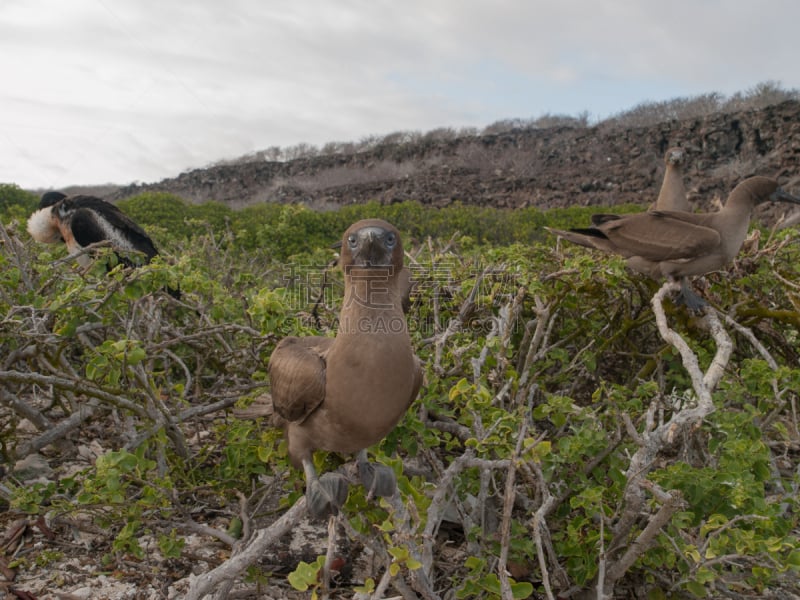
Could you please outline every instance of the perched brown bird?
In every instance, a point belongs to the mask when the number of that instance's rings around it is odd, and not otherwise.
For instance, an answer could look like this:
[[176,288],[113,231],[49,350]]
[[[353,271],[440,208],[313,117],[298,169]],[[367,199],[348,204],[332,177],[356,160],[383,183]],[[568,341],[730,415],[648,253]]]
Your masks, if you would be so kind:
[[747,234],[752,210],[755,205],[767,201],[786,201],[800,204],[800,198],[791,195],[779,188],[776,180],[767,177],[755,176],[744,180],[735,187],[721,211],[713,213],[695,213],[659,210],[623,216],[611,215],[593,215],[591,228],[564,230],[546,228],[552,233],[580,245],[618,254],[626,258],[628,266],[634,270],[654,278],[682,279],[681,299],[689,308],[697,309],[705,305],[704,301],[694,294],[689,287],[686,277],[705,274],[719,269],[732,261],[739,251]]
[[686,153],[684,149],[677,147],[672,147],[666,151],[664,158],[665,166],[665,172],[658,198],[652,208],[654,210],[690,211],[690,208],[683,179],[683,166],[686,160]]
[[309,512],[316,517],[335,514],[347,497],[347,483],[342,475],[329,472],[318,478],[312,462],[314,449],[356,454],[360,477],[366,488],[381,496],[393,495],[396,487],[394,472],[388,467],[369,463],[365,449],[377,443],[395,427],[417,395],[422,381],[421,364],[413,352],[402,305],[408,290],[408,272],[403,266],[403,249],[397,228],[377,218],[351,224],[343,236],[339,263],[344,273],[345,291],[336,337],[287,337],[278,344],[268,361],[274,410],[282,419],[291,463],[305,472]]

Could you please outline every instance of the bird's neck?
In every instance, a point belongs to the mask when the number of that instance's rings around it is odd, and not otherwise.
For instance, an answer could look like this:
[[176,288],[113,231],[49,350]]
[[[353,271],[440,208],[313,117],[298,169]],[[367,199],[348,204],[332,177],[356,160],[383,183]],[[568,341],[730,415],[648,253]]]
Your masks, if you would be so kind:
[[406,332],[406,323],[402,310],[398,279],[389,266],[385,269],[375,267],[368,269],[351,269],[345,276],[345,286],[343,303],[340,315],[340,333],[367,333],[375,327],[380,327],[382,331],[390,333]]
[[752,192],[746,185],[739,185],[729,196],[721,212],[726,215],[729,215],[749,220],[752,211],[758,200],[757,195]]
[[754,200],[750,194],[739,194],[730,197],[723,208],[719,213],[726,219],[730,219],[731,221],[746,222],[748,223],[755,204]]
[[730,197],[719,214],[719,219],[722,224],[720,229],[726,233],[722,238],[723,253],[732,259],[738,252],[747,234],[749,227],[751,214],[754,204],[752,196],[748,193],[741,193]]

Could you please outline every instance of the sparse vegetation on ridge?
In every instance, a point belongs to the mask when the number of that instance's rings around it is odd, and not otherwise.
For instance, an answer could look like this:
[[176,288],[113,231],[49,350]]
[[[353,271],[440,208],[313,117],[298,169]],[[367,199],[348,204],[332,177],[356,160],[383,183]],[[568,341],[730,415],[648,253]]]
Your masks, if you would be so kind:
[[607,128],[620,128],[652,126],[665,121],[696,118],[718,113],[730,113],[758,109],[790,100],[800,100],[800,90],[783,88],[778,81],[763,81],[744,91],[727,96],[716,92],[687,97],[680,97],[658,102],[647,101],[603,119],[592,120],[588,111],[574,116],[559,114],[546,114],[533,118],[516,118],[499,120],[480,130],[476,128],[457,129],[442,127],[424,133],[416,131],[397,131],[382,136],[376,135],[368,136],[356,142],[330,142],[320,147],[305,143],[283,148],[276,146],[237,158],[219,161],[214,165],[229,165],[262,160],[269,161],[288,161],[319,156],[340,154],[345,155],[368,151],[387,146],[412,146],[472,137],[501,134],[516,130],[545,129],[557,127],[585,128],[591,126]]
[[[657,192],[663,170],[663,151],[677,145],[687,150],[686,185],[692,200],[702,211],[710,209],[715,198],[724,198],[740,179],[757,173],[790,179],[799,169],[795,140],[800,139],[800,103],[795,92],[782,90],[775,84],[765,84],[762,91],[739,94],[738,112],[712,112],[691,116],[695,102],[710,108],[708,99],[679,99],[631,112],[638,123],[568,126],[551,117],[539,127],[524,127],[524,120],[514,120],[509,129],[492,132],[447,132],[445,128],[421,135],[396,132],[356,150],[354,144],[337,149],[335,143],[326,150],[281,161],[245,157],[223,164],[191,170],[157,183],[127,185],[112,191],[100,188],[97,193],[114,202],[146,192],[169,192],[197,205],[213,200],[234,208],[267,204],[297,204],[321,211],[370,202],[388,205],[414,200],[426,206],[442,207],[460,203],[474,206],[497,208],[564,208],[577,205],[614,206],[622,204],[646,204]],[[651,112],[661,115],[652,124],[643,125]],[[92,191],[76,187],[72,192]]]

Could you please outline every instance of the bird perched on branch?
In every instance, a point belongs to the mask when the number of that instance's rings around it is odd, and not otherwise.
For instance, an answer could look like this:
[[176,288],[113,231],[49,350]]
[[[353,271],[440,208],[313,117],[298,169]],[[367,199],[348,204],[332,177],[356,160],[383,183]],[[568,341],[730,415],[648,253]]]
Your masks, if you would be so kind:
[[[136,267],[151,261],[158,253],[153,242],[143,229],[114,205],[94,196],[83,195],[67,196],[60,192],[52,191],[46,193],[41,197],[38,210],[29,217],[27,225],[28,231],[34,240],[45,243],[65,243],[71,255],[75,255],[82,266],[88,266],[93,259],[82,250],[96,243],[107,241],[115,251],[118,261],[128,267]],[[181,292],[177,289],[167,286],[166,291],[176,299],[181,299]],[[136,252],[143,255],[139,261],[136,257]]]
[[70,254],[77,254],[79,263],[85,266],[91,263],[91,257],[81,253],[82,249],[99,242],[108,241],[117,253],[120,261],[128,266],[138,266],[129,256],[120,253],[140,252],[145,256],[143,262],[149,262],[158,252],[151,239],[144,230],[114,205],[99,198],[86,195],[77,195],[69,197],[60,192],[51,191],[44,194],[41,198],[38,210],[32,214],[28,221],[27,230],[36,241],[46,243],[65,243]]
[[752,210],[758,204],[768,201],[784,201],[800,204],[800,199],[780,189],[776,180],[757,175],[744,180],[735,187],[721,210],[714,213],[693,213],[678,211],[657,210],[623,216],[603,214],[593,215],[591,227],[567,230],[546,228],[552,233],[579,245],[621,255],[627,259],[627,265],[633,270],[655,278],[681,279],[682,288],[679,300],[692,309],[699,309],[706,303],[691,291],[686,278],[705,274],[719,269],[732,261],[739,251],[746,237]]
[[365,487],[376,495],[391,496],[396,488],[396,479],[391,467],[369,463],[365,449],[377,443],[395,427],[418,394],[423,379],[419,360],[413,353],[402,304],[408,289],[408,274],[403,265],[403,250],[398,230],[383,219],[367,219],[352,224],[343,234],[339,264],[344,273],[345,290],[336,337],[286,337],[278,344],[268,361],[273,403],[288,442],[288,453],[293,466],[304,469],[309,510],[313,517],[335,514],[347,498],[347,482],[341,474],[327,473],[318,478],[312,460],[312,453],[317,449],[357,455],[359,476]]

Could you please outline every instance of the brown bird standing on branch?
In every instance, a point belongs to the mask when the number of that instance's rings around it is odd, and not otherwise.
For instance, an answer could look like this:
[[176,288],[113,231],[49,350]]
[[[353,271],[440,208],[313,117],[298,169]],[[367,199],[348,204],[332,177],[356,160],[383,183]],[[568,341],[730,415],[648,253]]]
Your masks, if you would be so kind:
[[716,213],[694,213],[658,210],[624,216],[595,214],[592,218],[593,227],[565,230],[546,228],[552,233],[580,245],[627,257],[627,264],[631,269],[655,278],[681,279],[682,286],[680,299],[691,309],[699,309],[706,303],[691,291],[686,278],[705,274],[719,269],[731,262],[739,251],[746,236],[752,211],[755,205],[768,201],[785,201],[800,204],[800,198],[791,195],[779,188],[777,181],[768,177],[754,176],[739,183],[730,194],[724,207]]
[[369,463],[365,449],[377,443],[395,427],[417,395],[422,381],[421,364],[413,352],[402,305],[408,287],[407,272],[403,266],[403,250],[398,230],[386,221],[368,218],[351,225],[343,235],[339,264],[344,272],[345,292],[336,337],[287,337],[278,344],[268,361],[273,403],[287,437],[289,457],[293,465],[304,470],[309,511],[315,518],[336,513],[347,497],[347,483],[342,475],[330,472],[318,477],[312,462],[314,449],[356,454],[360,479],[367,489],[380,496],[391,496],[396,488],[395,474],[390,467]]

